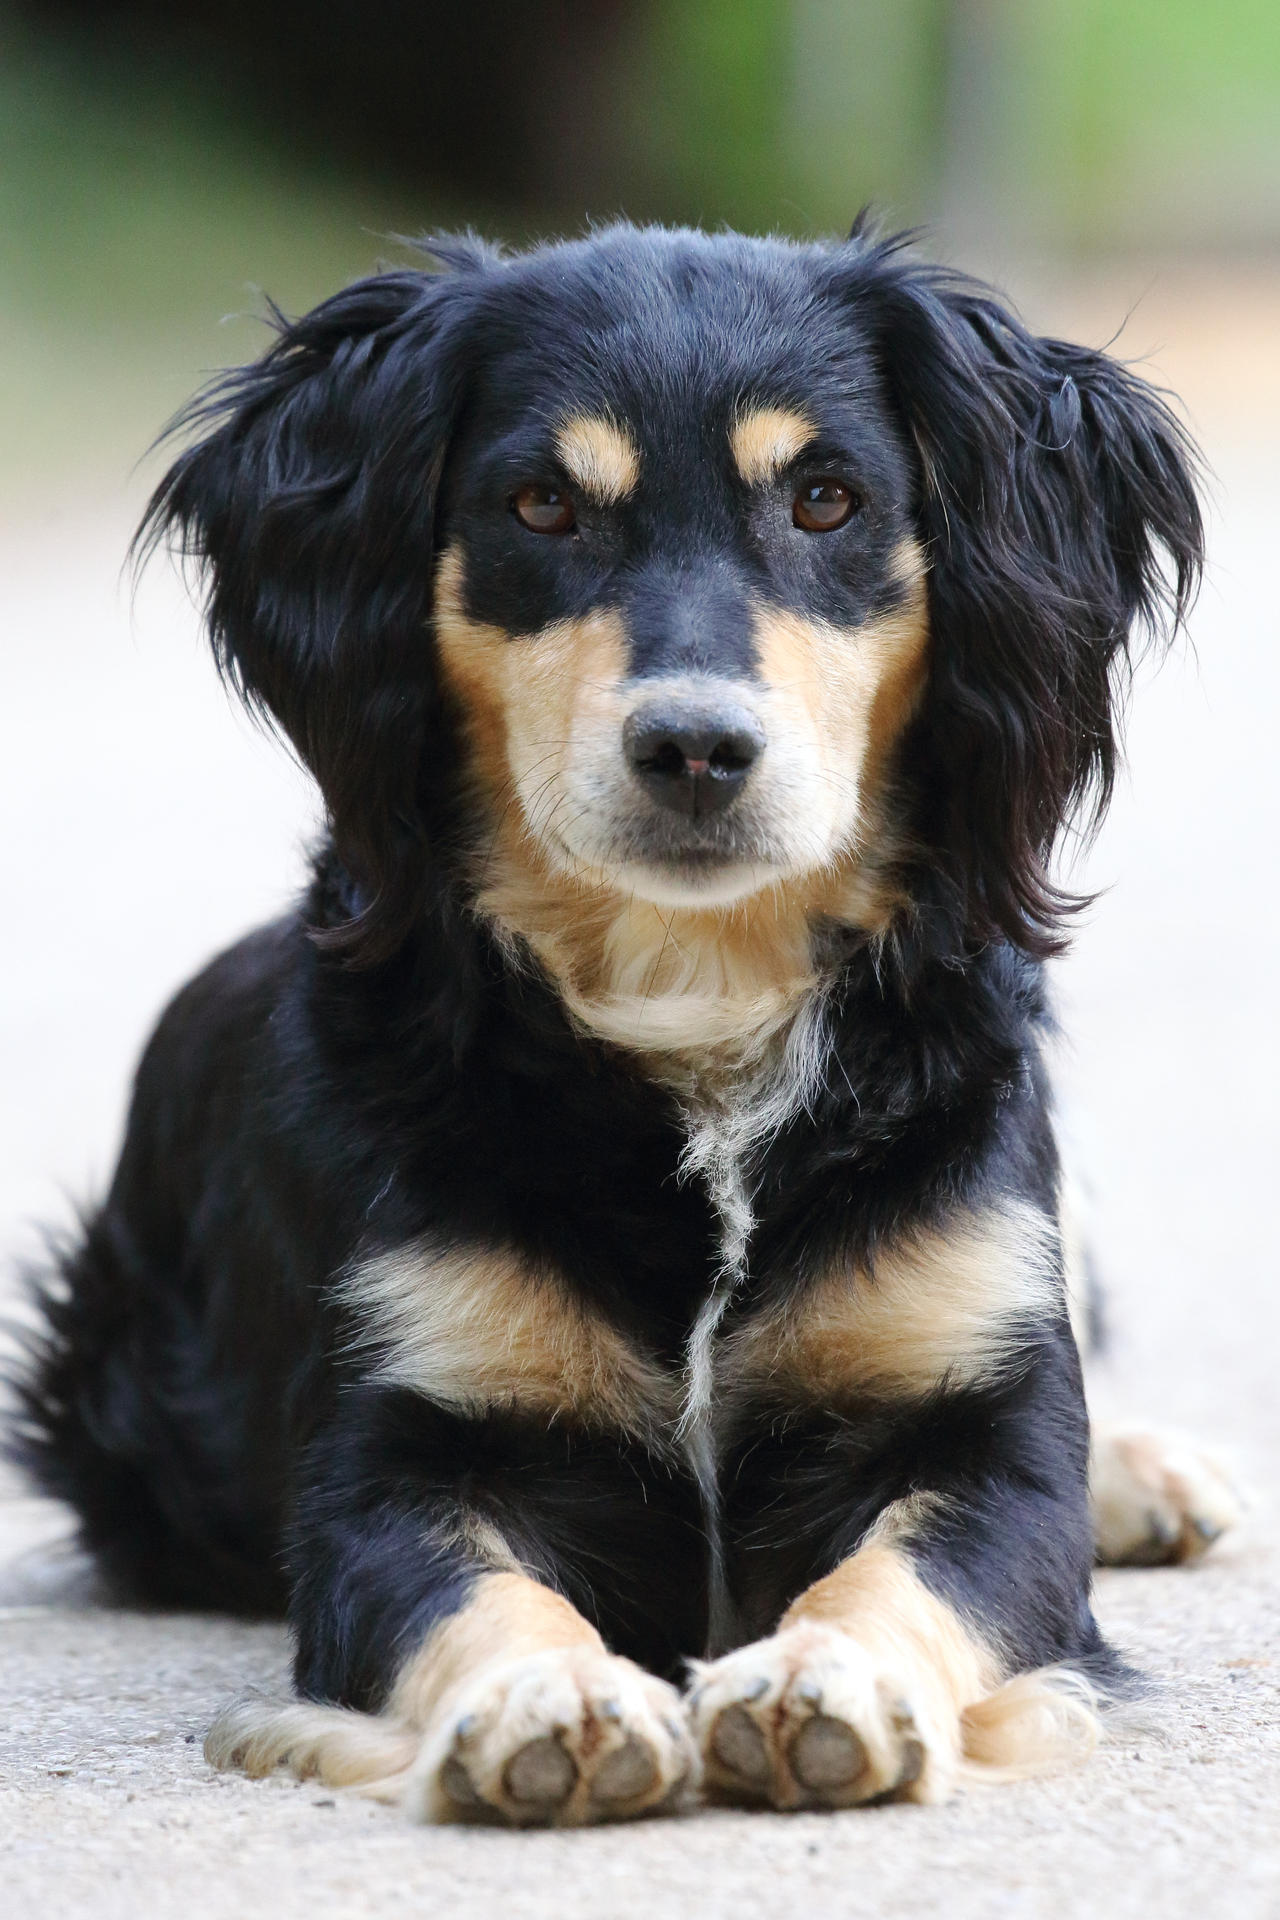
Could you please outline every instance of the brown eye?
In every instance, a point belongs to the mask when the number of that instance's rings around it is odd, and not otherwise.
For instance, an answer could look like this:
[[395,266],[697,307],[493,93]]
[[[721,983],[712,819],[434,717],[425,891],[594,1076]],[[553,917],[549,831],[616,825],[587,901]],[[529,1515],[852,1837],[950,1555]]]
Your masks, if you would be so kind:
[[811,533],[831,531],[843,525],[851,517],[858,503],[852,489],[833,479],[820,479],[803,485],[793,499],[793,521],[796,526]]
[[576,513],[572,496],[567,492],[548,486],[528,486],[516,493],[512,500],[513,511],[526,528],[538,534],[561,535],[572,532],[576,525]]

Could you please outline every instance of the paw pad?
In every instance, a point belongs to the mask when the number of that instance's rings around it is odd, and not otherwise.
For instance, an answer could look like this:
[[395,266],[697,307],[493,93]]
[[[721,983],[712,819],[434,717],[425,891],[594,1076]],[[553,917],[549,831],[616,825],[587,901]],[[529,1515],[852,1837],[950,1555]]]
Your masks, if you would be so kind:
[[818,1792],[849,1786],[864,1769],[867,1763],[866,1751],[854,1729],[840,1719],[816,1712],[814,1717],[801,1727],[789,1749],[789,1761],[792,1772],[804,1786]]
[[436,1739],[429,1734],[405,1795],[408,1810],[427,1820],[505,1820],[513,1824],[572,1824],[631,1817],[674,1802],[696,1773],[696,1757],[680,1701],[672,1689],[629,1662],[591,1647],[546,1651],[482,1672],[464,1685]]
[[[925,1781],[931,1755],[915,1714],[902,1689],[850,1635],[826,1626],[799,1624],[701,1669],[691,1705],[709,1787],[720,1797],[752,1803],[767,1800],[779,1808],[849,1806],[898,1793],[931,1798],[935,1783]],[[935,1755],[935,1774],[944,1757]]]
[[528,1807],[558,1808],[567,1799],[578,1779],[578,1768],[557,1737],[543,1737],[526,1744],[508,1761],[502,1776],[506,1790],[514,1800]]

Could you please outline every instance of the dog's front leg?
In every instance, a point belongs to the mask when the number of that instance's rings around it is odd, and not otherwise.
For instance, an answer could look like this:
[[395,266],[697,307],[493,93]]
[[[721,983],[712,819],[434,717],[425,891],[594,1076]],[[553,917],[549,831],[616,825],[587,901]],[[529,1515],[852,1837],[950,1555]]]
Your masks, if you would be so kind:
[[780,1808],[854,1805],[890,1795],[924,1801],[945,1799],[956,1781],[964,1755],[964,1714],[998,1689],[1002,1678],[998,1656],[956,1609],[925,1584],[899,1531],[906,1514],[891,1507],[865,1545],[801,1594],[786,1611],[774,1633],[702,1668],[693,1695],[696,1731],[703,1751],[707,1784],[718,1796],[741,1801],[768,1801]]
[[[504,1447],[481,1420],[461,1422],[400,1391],[364,1393],[350,1402],[336,1428],[311,1451],[311,1485],[298,1505],[293,1606],[299,1702],[241,1702],[220,1716],[205,1748],[214,1763],[262,1775],[278,1767],[398,1802],[424,1820],[482,1819],[567,1825],[631,1817],[675,1804],[695,1781],[697,1765],[683,1702],[672,1686],[607,1648],[598,1630],[554,1587],[557,1554],[537,1533],[541,1486],[534,1460],[520,1461],[521,1508],[509,1507],[520,1556],[510,1544],[496,1485],[510,1465],[493,1463]],[[585,1503],[600,1499],[599,1468],[582,1490]]]
[[[1049,1361],[1053,1382],[1027,1377],[1000,1391],[937,1397],[917,1413],[871,1417],[880,1435],[869,1452],[857,1418],[816,1420],[805,1438],[774,1437],[776,1456],[755,1489],[754,1518],[738,1517],[749,1550],[738,1558],[763,1569],[771,1554],[763,1515],[773,1515],[778,1557],[793,1566],[799,1525],[815,1526],[803,1558],[820,1574],[790,1600],[772,1633],[698,1668],[691,1701],[707,1786],[720,1797],[787,1808],[850,1806],[885,1797],[941,1801],[965,1772],[1025,1772],[1090,1748],[1097,1733],[1089,1680],[1108,1660],[1089,1607],[1090,1534],[1085,1489],[1086,1431],[1077,1380]],[[820,1506],[827,1515],[822,1538],[811,1518]]]
[[695,1764],[683,1706],[673,1689],[627,1659],[610,1654],[596,1631],[563,1597],[520,1572],[481,1573],[465,1605],[430,1634],[402,1668],[388,1707],[392,1717],[424,1733],[407,1785],[403,1804],[419,1819],[445,1820],[488,1812],[515,1823],[579,1824],[645,1813],[676,1800],[690,1781]]

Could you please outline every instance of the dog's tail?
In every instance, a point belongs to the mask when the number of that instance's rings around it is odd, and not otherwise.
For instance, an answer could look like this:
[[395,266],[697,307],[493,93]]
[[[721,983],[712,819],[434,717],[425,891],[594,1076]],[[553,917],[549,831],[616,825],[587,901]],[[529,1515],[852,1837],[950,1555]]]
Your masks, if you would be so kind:
[[203,1356],[203,1343],[176,1293],[147,1271],[126,1227],[109,1203],[72,1238],[52,1245],[44,1269],[26,1275],[30,1313],[10,1328],[15,1352],[2,1369],[8,1409],[0,1447],[40,1492],[70,1504],[78,1519],[80,1538],[114,1597],[150,1605],[208,1608],[258,1615],[279,1612],[283,1597],[265,1518],[245,1512],[222,1454],[236,1425]]

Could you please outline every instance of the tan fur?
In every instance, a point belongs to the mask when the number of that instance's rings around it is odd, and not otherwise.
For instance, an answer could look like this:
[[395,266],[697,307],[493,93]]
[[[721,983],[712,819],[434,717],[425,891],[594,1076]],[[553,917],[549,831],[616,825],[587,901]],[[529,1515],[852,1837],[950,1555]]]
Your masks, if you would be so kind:
[[914,1568],[907,1543],[929,1525],[940,1502],[915,1496],[889,1507],[860,1549],[797,1598],[769,1637],[698,1668],[692,1708],[708,1784],[720,1797],[787,1808],[851,1806],[885,1796],[928,1802],[946,1799],[960,1778],[1005,1778],[1083,1757],[1098,1736],[1092,1691],[1081,1677],[1048,1670],[1007,1680],[1000,1652],[968,1621],[927,1587]]
[[606,1649],[597,1632],[561,1597],[531,1580],[499,1574],[487,1577],[467,1606],[435,1630],[399,1676],[389,1711],[423,1731],[422,1748],[405,1785],[403,1803],[410,1815],[430,1821],[500,1814],[511,1823],[572,1825],[630,1817],[673,1804],[696,1777],[696,1759],[675,1690]]
[[283,1767],[299,1779],[313,1778],[330,1787],[359,1789],[361,1796],[389,1802],[400,1798],[406,1773],[418,1755],[421,1740],[415,1731],[384,1717],[306,1702],[251,1698],[233,1703],[218,1714],[203,1745],[206,1761],[220,1771],[238,1770],[259,1779]]
[[925,1393],[945,1378],[954,1384],[968,1384],[992,1377],[1015,1356],[1022,1322],[1051,1310],[1062,1298],[1053,1225],[1026,1204],[1010,1202],[907,1237],[877,1256],[872,1272],[853,1268],[833,1274],[775,1312],[748,1322],[728,1341],[722,1369],[726,1385],[739,1392],[767,1389],[806,1404],[833,1405],[863,1392]]
[[720,1056],[729,1071],[760,1060],[818,982],[810,944],[813,920],[837,916],[846,924],[884,926],[884,891],[877,892],[874,876],[860,872],[820,877],[811,888],[771,889],[731,907],[669,910],[609,888],[513,865],[492,872],[477,904],[511,935],[518,935],[553,977],[571,1015],[583,1029],[620,1046],[656,1055]]
[[617,742],[636,693],[626,678],[625,637],[616,616],[604,612],[518,640],[471,620],[464,611],[463,556],[454,549],[440,563],[435,624],[442,663],[460,700],[470,740],[477,803],[489,824],[478,859],[477,908],[512,942],[530,949],[555,980],[572,1015],[585,1029],[618,1044],[658,1054],[727,1053],[735,1066],[761,1057],[813,988],[812,928],[824,920],[882,932],[898,903],[886,879],[887,837],[879,792],[889,756],[924,682],[928,637],[922,558],[914,548],[897,562],[912,578],[905,604],[856,633],[845,633],[761,608],[756,615],[763,683],[725,682],[734,699],[753,701],[762,715],[776,769],[760,800],[789,853],[778,867],[762,867],[746,896],[722,904],[662,906],[578,849],[611,804],[625,820],[635,803],[627,790]]
[[437,573],[435,631],[442,666],[460,701],[473,755],[477,794],[496,831],[513,833],[523,859],[530,859],[533,846],[556,837],[559,777],[575,746],[575,736],[621,725],[618,690],[626,674],[625,636],[618,615],[606,611],[555,624],[535,636],[513,639],[499,628],[471,620],[464,612],[464,561],[456,547],[443,556]]
[[629,1817],[673,1804],[696,1779],[696,1761],[675,1691],[607,1650],[593,1627],[554,1591],[518,1573],[495,1572],[482,1577],[467,1604],[433,1630],[403,1665],[385,1711],[376,1715],[291,1701],[247,1700],[224,1710],[209,1733],[205,1750],[210,1763],[260,1777],[278,1768],[400,1806],[418,1819],[449,1820],[502,1817],[514,1824],[573,1824]]
[[838,805],[843,784],[850,817],[846,833],[875,820],[873,808],[890,756],[921,697],[927,675],[928,633],[923,570],[915,543],[905,541],[895,557],[896,569],[907,578],[907,596],[901,607],[849,631],[781,609],[760,609],[755,630],[762,669],[773,700],[792,725],[811,728],[833,799]]
[[493,1570],[519,1574],[525,1571],[510,1545],[498,1527],[484,1516],[468,1509],[463,1509],[459,1520],[458,1535],[461,1544],[471,1559]]
[[1077,1764],[1088,1758],[1102,1737],[1098,1692],[1085,1675],[1069,1668],[1048,1667],[1015,1676],[989,1695],[968,1705],[961,1714],[962,1778],[991,1783],[1029,1777]]
[[617,504],[634,491],[639,482],[641,461],[639,452],[625,429],[608,418],[577,414],[561,425],[556,436],[557,452],[572,480],[590,498],[603,505]]
[[1068,1309],[1073,1338],[1082,1357],[1089,1353],[1092,1342],[1090,1323],[1090,1295],[1083,1201],[1078,1189],[1064,1174],[1060,1183],[1058,1214]]
[[361,1786],[378,1798],[397,1799],[404,1781],[397,1779],[419,1755],[420,1738],[450,1694],[471,1681],[486,1665],[556,1648],[581,1647],[602,1651],[600,1635],[568,1602],[548,1588],[520,1573],[495,1571],[482,1578],[468,1604],[434,1630],[404,1664],[384,1714],[374,1715],[304,1702],[252,1698],[232,1704],[219,1715],[205,1742],[205,1757],[220,1770],[238,1769],[259,1778],[284,1765],[299,1778],[314,1777],[334,1787]]
[[1133,1426],[1094,1424],[1090,1456],[1089,1489],[1097,1560],[1105,1565],[1150,1565],[1194,1561],[1243,1518],[1243,1502],[1224,1465],[1198,1443],[1178,1434]]
[[376,1377],[409,1386],[433,1402],[471,1413],[508,1402],[551,1419],[566,1414],[590,1426],[621,1430],[660,1446],[677,1415],[679,1383],[627,1342],[609,1323],[575,1300],[561,1282],[508,1252],[479,1249],[440,1251],[418,1243],[374,1258],[350,1272],[343,1291],[361,1320],[360,1340],[381,1351]]
[[902,1546],[894,1541],[889,1527],[831,1572],[802,1593],[782,1617],[779,1631],[802,1622],[818,1622],[853,1633],[862,1647],[880,1658],[886,1668],[912,1680],[934,1697],[940,1719],[947,1717],[993,1689],[1002,1677],[997,1657],[950,1606],[927,1590]]
[[471,1682],[487,1665],[553,1649],[580,1647],[604,1650],[598,1632],[565,1599],[537,1581],[516,1573],[496,1572],[483,1577],[468,1603],[434,1630],[401,1669],[388,1708],[391,1717],[421,1731],[429,1726],[448,1697]]
[[783,1617],[779,1631],[803,1621],[821,1622],[847,1632],[885,1668],[907,1682],[914,1717],[934,1751],[912,1798],[935,1799],[960,1776],[1015,1777],[1083,1758],[1100,1735],[1093,1691],[1083,1677],[1067,1670],[1047,1669],[1006,1679],[998,1650],[983,1640],[972,1625],[924,1585],[904,1545],[922,1522],[908,1501],[888,1510],[865,1546],[799,1597]]
[[740,476],[748,486],[766,485],[792,462],[816,436],[813,422],[799,412],[772,406],[751,410],[737,421],[730,435],[731,448]]

